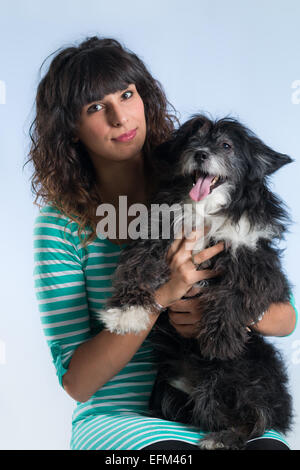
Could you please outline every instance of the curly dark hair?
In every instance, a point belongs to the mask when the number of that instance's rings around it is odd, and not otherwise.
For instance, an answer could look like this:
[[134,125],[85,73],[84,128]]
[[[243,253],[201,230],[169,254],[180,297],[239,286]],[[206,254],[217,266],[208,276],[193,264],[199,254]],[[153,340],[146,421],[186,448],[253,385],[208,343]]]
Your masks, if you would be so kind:
[[[36,116],[30,127],[31,146],[26,164],[32,162],[34,170],[31,179],[31,188],[35,197],[34,204],[41,206],[49,203],[79,224],[79,235],[88,227],[92,228],[92,234],[83,241],[84,246],[89,240],[96,238],[96,228],[95,209],[100,202],[96,186],[96,179],[93,165],[83,144],[74,141],[82,107],[91,102],[100,100],[106,95],[127,88],[130,83],[134,84],[144,104],[146,123],[146,139],[142,150],[146,165],[151,171],[151,154],[155,147],[169,138],[178,121],[174,107],[168,102],[161,84],[151,76],[141,59],[115,39],[92,36],[78,45],[57,50],[47,72],[38,85],[36,100]],[[171,105],[172,113],[168,110]]]

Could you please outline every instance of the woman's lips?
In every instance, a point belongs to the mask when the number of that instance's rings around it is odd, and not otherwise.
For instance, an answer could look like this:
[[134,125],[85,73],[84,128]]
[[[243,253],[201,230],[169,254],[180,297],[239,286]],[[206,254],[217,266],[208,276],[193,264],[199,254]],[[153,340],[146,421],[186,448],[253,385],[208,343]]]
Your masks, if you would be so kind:
[[123,134],[118,137],[112,140],[115,140],[119,142],[127,142],[131,140],[135,137],[137,129],[133,129],[127,133]]

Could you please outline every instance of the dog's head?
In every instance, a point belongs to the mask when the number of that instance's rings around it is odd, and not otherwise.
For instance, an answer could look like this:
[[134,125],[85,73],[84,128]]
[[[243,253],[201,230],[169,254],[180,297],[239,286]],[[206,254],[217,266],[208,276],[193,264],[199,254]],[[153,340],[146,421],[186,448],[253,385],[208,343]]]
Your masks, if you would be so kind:
[[174,163],[174,174],[178,177],[185,177],[190,182],[189,195],[193,200],[198,202],[214,194],[223,192],[227,194],[233,188],[250,186],[256,183],[262,183],[266,176],[270,175],[284,165],[293,161],[289,156],[276,152],[266,145],[251,131],[233,118],[226,118],[215,121],[210,120],[206,116],[198,114],[194,116],[186,122],[174,133],[174,137],[166,146],[169,164]]

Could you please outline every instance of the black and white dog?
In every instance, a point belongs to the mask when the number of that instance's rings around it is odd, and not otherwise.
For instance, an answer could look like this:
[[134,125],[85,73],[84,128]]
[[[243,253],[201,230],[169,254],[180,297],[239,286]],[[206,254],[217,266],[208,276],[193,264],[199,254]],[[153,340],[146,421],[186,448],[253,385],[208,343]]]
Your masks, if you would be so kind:
[[[153,415],[194,425],[210,433],[198,443],[201,449],[243,449],[247,440],[261,435],[269,428],[285,433],[290,429],[292,416],[291,398],[287,389],[287,376],[282,358],[273,346],[247,327],[257,321],[273,302],[289,302],[291,287],[281,267],[280,251],[274,243],[282,238],[289,219],[283,203],[268,189],[268,177],[282,166],[293,161],[289,156],[275,152],[235,119],[227,118],[214,122],[203,115],[195,115],[175,132],[172,139],[159,147],[154,157],[161,180],[160,189],[154,202],[169,208],[175,204],[177,208],[185,206],[188,210],[175,212],[170,236],[135,240],[122,251],[113,281],[114,294],[107,302],[107,309],[100,312],[100,319],[109,330],[117,333],[138,332],[146,328],[150,313],[155,307],[154,292],[169,279],[170,271],[165,256],[176,235],[179,220],[191,229],[204,223],[207,231],[194,247],[194,253],[223,240],[226,249],[197,269],[209,268],[224,273],[215,279],[200,284],[199,308],[202,313],[196,338],[183,338],[170,324],[166,314],[161,314],[149,337],[153,343],[157,356],[159,371],[149,406]],[[158,217],[155,211],[149,217]]]

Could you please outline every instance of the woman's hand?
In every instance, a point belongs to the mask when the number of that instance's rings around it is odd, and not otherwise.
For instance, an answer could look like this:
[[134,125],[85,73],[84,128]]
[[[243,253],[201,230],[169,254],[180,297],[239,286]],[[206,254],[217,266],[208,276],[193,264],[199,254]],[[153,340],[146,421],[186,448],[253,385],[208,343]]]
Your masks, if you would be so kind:
[[[192,259],[193,248],[199,238],[204,233],[194,230],[190,235],[188,239],[184,237],[175,240],[170,247],[167,255],[167,259],[171,272],[169,281],[159,288],[155,293],[155,300],[164,307],[169,307],[182,298],[193,286],[198,281],[215,277],[219,274],[213,270],[205,269],[198,271]],[[224,243],[221,242],[211,247],[205,249],[193,256],[196,263],[200,264],[224,250]]]
[[192,298],[189,300],[181,299],[175,302],[172,306],[168,308],[168,312],[169,320],[171,324],[176,330],[179,334],[185,337],[192,337],[196,334],[197,330],[197,325],[201,318],[201,309],[199,309],[199,297],[195,297],[201,290],[201,288],[192,287],[185,296]]

